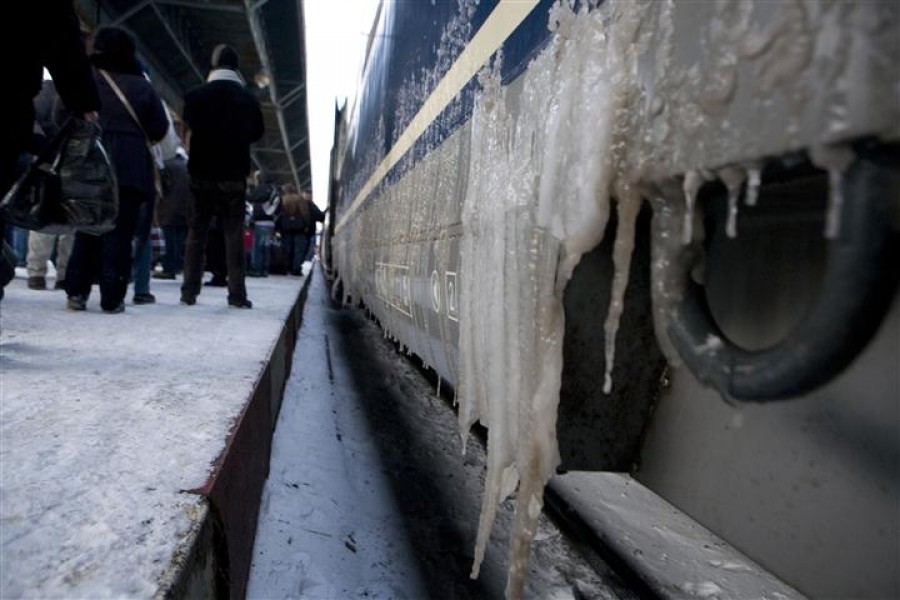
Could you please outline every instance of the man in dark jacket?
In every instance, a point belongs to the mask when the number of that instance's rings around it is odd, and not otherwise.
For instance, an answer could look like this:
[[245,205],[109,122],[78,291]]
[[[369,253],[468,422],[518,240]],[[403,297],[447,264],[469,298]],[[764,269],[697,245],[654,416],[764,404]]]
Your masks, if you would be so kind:
[[[7,61],[6,81],[13,82],[2,93],[2,113],[5,118],[4,134],[0,136],[0,198],[6,193],[14,181],[20,156],[28,150],[31,143],[35,113],[33,99],[41,89],[44,66],[48,69],[67,109],[77,116],[93,121],[97,120],[100,101],[82,39],[80,25],[71,0],[45,0],[30,2],[13,2],[4,4],[5,21],[17,35],[4,35],[0,54],[11,59]],[[4,247],[0,257],[0,295],[11,274],[3,257],[9,255],[5,242],[0,242]],[[0,217],[0,235],[5,229],[5,225]]]
[[249,146],[260,139],[265,131],[259,100],[246,88],[238,69],[239,60],[237,51],[223,44],[216,47],[212,56],[212,69],[206,83],[188,93],[185,99],[184,120],[188,128],[189,157],[188,166],[193,194],[185,252],[184,280],[181,290],[181,303],[193,306],[201,290],[205,248],[211,219],[217,217],[225,237],[229,306],[251,308],[252,304],[247,297],[245,283],[245,254],[243,242],[243,228],[245,213],[246,180],[251,168]]

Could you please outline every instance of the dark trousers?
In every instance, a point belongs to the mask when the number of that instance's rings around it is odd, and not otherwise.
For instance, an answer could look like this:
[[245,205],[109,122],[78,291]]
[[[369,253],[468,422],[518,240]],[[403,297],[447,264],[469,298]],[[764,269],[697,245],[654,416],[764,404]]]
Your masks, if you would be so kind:
[[188,229],[185,225],[164,225],[162,228],[165,241],[165,252],[161,260],[163,266],[163,270],[168,273],[176,274],[182,271],[184,262],[184,251],[186,238]]
[[90,295],[92,284],[99,280],[102,310],[112,310],[124,301],[131,272],[132,260],[132,240],[135,234],[139,214],[144,203],[151,201],[151,196],[139,190],[125,187],[119,189],[119,209],[114,230],[100,236],[77,232],[66,272],[66,291],[69,296],[83,296],[86,300]]
[[245,216],[245,182],[214,182],[192,179],[191,184],[193,198],[188,210],[189,230],[185,246],[185,256],[184,277],[182,288],[182,298],[192,300],[201,293],[205,259],[205,251],[211,221],[215,216],[224,235],[228,285],[228,302],[238,302],[246,299],[245,274],[245,254],[243,242],[243,227]]
[[218,218],[214,216],[211,220],[207,236],[207,242],[205,248],[205,256],[204,269],[212,274],[212,280],[218,283],[226,281],[227,272],[226,251],[224,235]]
[[309,237],[304,233],[282,233],[282,246],[288,265],[291,274],[298,275],[302,273],[302,265],[306,258],[309,242]]

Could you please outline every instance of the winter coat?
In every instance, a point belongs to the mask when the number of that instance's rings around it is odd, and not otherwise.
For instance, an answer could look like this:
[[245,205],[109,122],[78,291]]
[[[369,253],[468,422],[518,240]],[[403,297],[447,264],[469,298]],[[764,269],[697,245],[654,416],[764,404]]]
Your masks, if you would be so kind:
[[142,75],[112,71],[107,71],[128,100],[141,123],[143,132],[111,87],[98,71],[95,75],[103,107],[100,113],[100,124],[103,134],[103,141],[115,167],[119,186],[137,189],[151,196],[155,195],[154,170],[154,158],[147,146],[147,137],[152,144],[161,141],[167,133],[169,123],[162,101],[149,81]]
[[306,233],[309,228],[309,224],[307,220],[300,215],[293,215],[281,214],[276,223],[276,230],[285,234]]
[[180,226],[187,225],[187,210],[191,199],[190,180],[187,170],[187,163],[184,157],[178,155],[165,161],[163,194],[157,205],[157,220],[160,226]]
[[316,222],[324,221],[324,213],[314,204],[310,198],[295,194],[288,194],[284,199],[285,210],[276,223],[276,228],[283,233],[304,233],[311,237],[316,234]]
[[316,235],[316,222],[324,222],[325,218],[325,214],[311,199],[307,199],[308,204],[311,217],[309,221],[307,233],[312,237]]
[[253,222],[274,221],[280,212],[281,206],[281,195],[277,186],[270,184],[260,184],[248,195],[248,200],[252,208],[252,212],[251,219]]
[[260,104],[256,97],[241,84],[228,80],[214,80],[203,84],[186,94],[183,118],[190,131],[190,156],[187,168],[192,177],[213,181],[244,182],[251,169],[250,145],[260,139],[264,132],[264,124]]

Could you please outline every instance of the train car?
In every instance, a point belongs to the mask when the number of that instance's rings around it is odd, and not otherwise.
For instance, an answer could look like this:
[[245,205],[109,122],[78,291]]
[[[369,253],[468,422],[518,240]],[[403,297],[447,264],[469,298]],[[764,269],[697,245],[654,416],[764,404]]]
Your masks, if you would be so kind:
[[531,535],[543,504],[545,484],[558,473],[585,471],[627,473],[803,595],[825,599],[900,597],[900,316],[896,300],[900,203],[897,142],[900,137],[900,3],[821,0],[553,2],[549,0],[382,2],[370,35],[360,93],[337,113],[330,216],[322,259],[339,298],[368,310],[402,349],[415,355],[455,393],[462,440],[476,421],[488,429],[488,468],[473,571],[474,577],[499,503],[515,491],[516,534],[510,548],[509,597],[521,594]]

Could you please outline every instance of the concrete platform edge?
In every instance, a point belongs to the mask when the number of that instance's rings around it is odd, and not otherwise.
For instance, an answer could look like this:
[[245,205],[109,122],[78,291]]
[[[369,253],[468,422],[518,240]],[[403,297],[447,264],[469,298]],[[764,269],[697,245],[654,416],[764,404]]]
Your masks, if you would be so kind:
[[310,284],[319,264],[315,263],[306,276],[296,299],[254,385],[253,390],[231,429],[223,451],[216,460],[209,478],[201,488],[189,491],[201,496],[199,513],[191,529],[183,540],[160,580],[154,600],[172,600],[186,598],[209,598],[242,600],[245,596],[251,562],[262,491],[268,474],[272,440],[286,382],[289,377],[295,345]]

